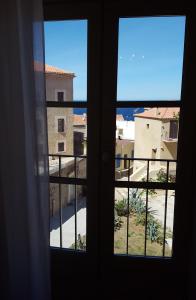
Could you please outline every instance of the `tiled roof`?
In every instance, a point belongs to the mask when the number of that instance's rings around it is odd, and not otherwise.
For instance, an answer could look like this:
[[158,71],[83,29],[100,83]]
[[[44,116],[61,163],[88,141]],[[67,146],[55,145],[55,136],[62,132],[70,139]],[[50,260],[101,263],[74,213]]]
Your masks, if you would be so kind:
[[62,69],[56,68],[56,67],[45,64],[45,73],[48,74],[56,74],[63,75],[67,75],[75,77],[75,74],[73,72],[64,70]]
[[180,109],[175,107],[176,108],[171,107],[163,108],[159,108],[153,107],[155,108],[151,108],[144,111],[143,113],[135,114],[134,117],[148,118],[153,119],[173,119],[177,117],[180,111]]
[[85,114],[81,115],[74,114],[73,117],[73,123],[76,127],[77,125],[79,126],[83,126],[81,125],[85,126],[87,122],[87,116]]
[[122,114],[117,114],[116,117],[116,121],[124,121],[124,118]]

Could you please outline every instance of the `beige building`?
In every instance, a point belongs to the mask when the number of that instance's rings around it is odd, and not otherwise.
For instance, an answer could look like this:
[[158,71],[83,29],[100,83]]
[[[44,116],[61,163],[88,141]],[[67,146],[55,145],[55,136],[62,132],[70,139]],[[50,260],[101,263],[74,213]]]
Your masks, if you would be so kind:
[[80,115],[74,114],[73,119],[73,125],[74,143],[74,155],[86,155],[87,151],[87,116],[85,112],[83,115]]
[[[74,122],[73,115],[73,108],[65,108],[47,107],[48,138],[49,155],[50,154],[54,155],[49,157],[49,174],[55,176],[59,176],[59,159],[56,155],[74,155],[74,133],[73,126]],[[62,70],[53,66],[45,65],[46,95],[46,101],[55,101],[60,102],[73,101],[73,81],[75,74],[71,72]],[[62,177],[69,177],[86,178],[86,160],[80,159],[75,160],[73,157],[61,157],[61,164],[60,171]],[[72,203],[76,194],[78,199],[84,195],[84,189],[81,185],[75,189],[75,185],[67,185],[61,184],[61,203],[63,208]],[[59,214],[60,203],[59,186],[58,184],[50,184],[50,215],[54,216]]]
[[[49,154],[64,154],[73,155],[73,117],[72,119],[73,112],[73,108],[57,108],[47,107],[48,129],[48,138]],[[73,101],[73,79],[75,76],[75,74],[71,72],[62,70],[58,68],[47,65],[45,65],[46,91],[46,100],[49,101],[59,101],[57,102]]]
[[[142,113],[134,115],[135,119],[135,139],[134,154],[135,158],[141,158],[164,159],[177,159],[178,128],[179,108],[173,108],[170,107],[166,108],[153,108],[147,109]],[[144,163],[141,161],[136,161],[134,164],[134,171]],[[165,163],[151,162],[151,165],[159,166],[161,165],[165,166]]]
[[126,176],[129,174],[127,173],[132,174],[133,170],[133,162],[131,161],[126,160],[126,158],[129,158],[134,156],[134,143],[135,125],[133,121],[128,121],[124,120],[123,115],[117,115],[116,118],[116,146],[115,150],[116,154],[115,169],[115,175],[116,179],[118,179]]

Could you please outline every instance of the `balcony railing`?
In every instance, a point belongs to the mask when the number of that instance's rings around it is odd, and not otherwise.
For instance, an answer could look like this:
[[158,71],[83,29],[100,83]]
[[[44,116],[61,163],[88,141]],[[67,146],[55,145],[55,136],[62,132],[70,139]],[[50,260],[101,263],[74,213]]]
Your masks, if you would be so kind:
[[[126,210],[122,220],[127,219],[125,245],[122,254],[129,255],[172,257],[173,230],[174,208],[174,197],[176,185],[176,160],[137,158],[120,158],[118,157],[114,159],[127,161],[126,165],[128,166],[127,173],[125,176],[114,182],[115,194],[114,208],[119,201],[125,200]],[[87,156],[61,155],[49,155],[50,181],[50,190],[51,246],[69,249],[73,251],[86,250],[86,167]],[[132,223],[133,219],[139,218],[139,213],[143,218],[143,235],[140,239],[142,238],[143,250],[139,252],[130,252],[130,245],[132,242],[130,235]],[[153,225],[155,231],[159,223],[162,233],[159,252],[149,253],[149,243],[156,244],[156,236],[153,242]],[[142,212],[136,209],[136,205],[141,206]],[[155,212],[152,219],[151,212]],[[137,196],[142,193],[141,197]],[[115,244],[115,236],[114,238],[114,246]],[[114,253],[116,254],[115,248]]]
[[69,249],[73,251],[86,249],[86,243],[85,239],[86,235],[86,160],[86,156],[63,155],[51,154],[49,156],[50,201],[50,245],[56,247]]
[[[129,174],[125,177],[115,181],[115,200],[114,204],[115,210],[115,223],[121,218],[126,225],[124,229],[126,232],[126,237],[124,241],[124,245],[119,250],[119,234],[115,232],[114,239],[114,250],[115,254],[149,256],[172,257],[173,231],[174,209],[174,199],[176,184],[176,160],[161,159],[129,158],[118,158],[116,159],[127,160],[129,165]],[[137,237],[131,238],[132,227],[136,228],[135,224],[133,224],[133,220],[136,220],[136,224],[140,224],[140,232],[143,227],[143,237],[141,231],[138,237],[138,241],[140,238],[140,249],[135,246],[135,250],[131,243],[137,244]],[[130,167],[133,163],[133,173],[130,175]],[[141,235],[143,241],[141,242]],[[154,247],[154,250],[150,249]]]

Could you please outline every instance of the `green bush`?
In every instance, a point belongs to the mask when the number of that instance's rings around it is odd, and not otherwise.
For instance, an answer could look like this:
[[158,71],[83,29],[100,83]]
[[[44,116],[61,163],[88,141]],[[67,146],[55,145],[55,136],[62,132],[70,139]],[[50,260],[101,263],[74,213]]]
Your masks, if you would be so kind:
[[[159,182],[166,182],[167,180],[167,174],[163,168],[161,168],[157,174],[157,179],[155,179]],[[176,176],[171,174],[169,174],[168,177],[168,182],[172,182],[172,183],[176,181]]]
[[128,200],[124,198],[122,200],[116,201],[115,202],[115,210],[118,216],[128,216],[129,212],[128,207]]
[[[134,188],[136,189],[131,189],[129,196],[129,208],[128,205],[128,199],[124,199],[115,202],[115,214],[114,229],[115,231],[121,228],[122,223],[121,216],[128,216],[129,212],[136,216],[135,221],[136,225],[140,225],[145,226],[146,224],[146,205],[145,201],[142,200],[142,195],[144,192],[144,190],[138,190],[138,188]],[[163,228],[161,224],[158,220],[155,219],[154,215],[156,214],[156,210],[152,210],[151,207],[148,207],[147,214],[147,238],[152,242],[156,242],[162,244],[163,244],[164,240],[163,233]]]
[[123,222],[122,221],[120,217],[120,215],[119,217],[115,208],[114,213],[114,217],[115,215],[114,222],[114,230],[115,232],[121,228]]

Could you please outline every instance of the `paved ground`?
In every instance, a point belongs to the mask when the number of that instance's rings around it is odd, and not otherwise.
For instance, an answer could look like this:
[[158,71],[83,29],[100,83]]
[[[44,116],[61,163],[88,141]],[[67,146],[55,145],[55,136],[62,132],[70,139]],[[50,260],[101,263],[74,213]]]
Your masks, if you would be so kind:
[[[63,248],[70,248],[72,244],[76,243],[75,242],[75,224],[74,207],[74,203],[73,203],[62,210],[62,244]],[[77,223],[77,234],[84,235],[86,234],[86,209],[85,200],[83,199],[79,199],[81,200],[78,200]],[[52,217],[50,223],[51,223],[50,230],[50,245],[53,246],[59,247],[60,245],[60,229],[59,216],[54,216],[56,217]]]
[[[164,226],[165,208],[165,191],[159,191],[155,196],[151,197],[149,197],[149,205],[147,205],[153,209],[151,210],[155,210],[156,211],[155,218],[157,218]],[[174,209],[174,192],[172,191],[168,191],[167,207],[167,211],[166,226],[168,228],[173,232],[173,227]]]

